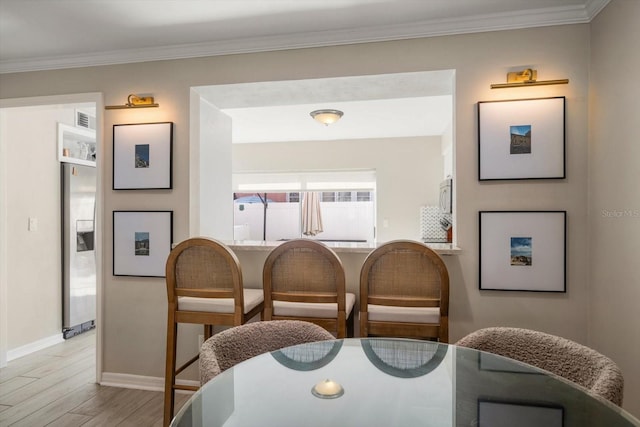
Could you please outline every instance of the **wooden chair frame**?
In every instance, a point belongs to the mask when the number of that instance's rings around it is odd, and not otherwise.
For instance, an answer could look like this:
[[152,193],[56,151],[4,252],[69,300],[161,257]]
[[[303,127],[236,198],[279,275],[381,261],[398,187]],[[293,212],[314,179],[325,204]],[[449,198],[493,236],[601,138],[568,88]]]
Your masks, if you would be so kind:
[[[247,313],[244,313],[244,295],[242,273],[239,261],[234,253],[224,244],[213,239],[197,237],[188,239],[180,243],[170,252],[166,265],[166,278],[168,301],[167,337],[166,348],[165,386],[164,409],[164,426],[168,426],[174,416],[175,390],[198,390],[198,386],[182,385],[176,384],[176,376],[182,372],[189,366],[198,360],[200,354],[197,354],[182,365],[176,369],[177,330],[179,323],[204,324],[204,340],[211,338],[213,331],[213,325],[237,326],[241,325],[262,312],[264,303],[259,304]],[[179,286],[177,275],[177,266],[182,255],[195,248],[201,248],[207,250],[226,261],[231,273],[231,284],[217,288],[190,288]],[[178,305],[178,297],[219,298],[234,298],[234,313],[199,312],[179,310]]]
[[[294,239],[283,243],[272,250],[265,261],[263,272],[264,310],[263,316],[264,320],[301,320],[317,324],[331,332],[335,332],[338,338],[343,338],[347,336],[353,336],[353,327],[355,306],[352,310],[348,320],[346,314],[346,290],[344,269],[341,261],[334,251],[321,242],[308,239]],[[314,289],[305,289],[304,276],[312,266],[308,265],[289,265],[290,273],[296,275],[289,280],[303,286],[301,290],[282,290],[274,291],[274,279],[274,271],[285,255],[291,254],[295,257],[295,251],[313,251],[329,262],[335,275],[335,289],[318,290]],[[279,301],[313,303],[337,303],[337,318],[278,316],[274,315],[273,301]]]
[[[397,240],[383,244],[368,255],[363,264],[360,277],[360,336],[382,336],[416,338],[434,338],[446,344],[448,340],[449,275],[445,264],[438,254],[422,243],[409,240]],[[419,254],[436,269],[440,284],[440,298],[429,298],[418,296],[397,295],[372,293],[370,283],[375,277],[374,267],[385,257],[402,256],[402,252],[407,253]],[[412,307],[440,307],[440,323],[427,323],[376,321],[369,320],[368,304],[387,306]],[[410,270],[406,274],[414,274]]]

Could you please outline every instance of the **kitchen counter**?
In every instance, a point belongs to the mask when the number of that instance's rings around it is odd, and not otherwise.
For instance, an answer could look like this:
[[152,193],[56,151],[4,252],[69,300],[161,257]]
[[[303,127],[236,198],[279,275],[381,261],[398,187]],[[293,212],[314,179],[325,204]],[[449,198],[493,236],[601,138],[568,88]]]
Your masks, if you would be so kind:
[[[337,253],[353,253],[368,254],[382,243],[356,242],[340,242],[328,241],[324,243]],[[258,241],[244,240],[242,241],[224,241],[224,243],[234,251],[270,251],[275,247],[284,242],[282,241]],[[461,252],[461,249],[450,243],[424,243],[440,255],[455,255]]]

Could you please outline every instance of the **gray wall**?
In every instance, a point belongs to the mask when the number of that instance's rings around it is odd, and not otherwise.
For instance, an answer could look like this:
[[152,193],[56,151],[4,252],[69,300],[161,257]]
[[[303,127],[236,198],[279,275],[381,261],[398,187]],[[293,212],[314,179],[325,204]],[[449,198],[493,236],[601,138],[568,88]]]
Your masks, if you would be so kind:
[[[109,219],[112,209],[174,209],[174,235],[177,242],[189,234],[189,87],[201,85],[451,69],[456,69],[454,166],[457,180],[457,239],[463,253],[447,261],[451,275],[450,334],[452,342],[477,328],[493,325],[521,326],[561,335],[585,344],[596,343],[604,353],[615,352],[627,377],[640,377],[638,347],[629,344],[622,352],[609,341],[628,341],[631,335],[618,332],[617,323],[598,313],[602,326],[594,327],[590,338],[590,302],[588,190],[588,113],[590,49],[590,25],[582,24],[531,29],[321,48],[52,71],[9,74],[0,76],[0,98],[9,98],[84,92],[104,92],[105,104],[121,104],[129,93],[151,93],[162,107],[155,109],[103,111],[105,146],[100,154],[104,176],[104,216]],[[567,96],[567,180],[490,183],[481,183],[477,181],[476,102],[486,100]],[[479,292],[478,287],[478,211],[491,209],[562,209],[568,211],[568,284],[566,294]],[[103,371],[134,376],[159,377],[163,376],[166,309],[166,293],[163,279],[111,277],[111,223],[104,221],[104,276]],[[111,190],[111,140],[113,123],[172,121],[176,123],[174,151],[174,189],[170,191],[115,192]],[[537,68],[541,79],[570,78],[570,85],[491,90],[488,85],[504,81],[507,71],[524,65]],[[598,270],[623,281],[627,276],[607,266],[616,264],[617,254],[601,251]],[[637,300],[637,291],[620,285],[618,300]],[[629,324],[639,324],[640,311],[633,308],[621,312]],[[626,22],[624,10],[609,18],[608,26],[616,27]],[[619,180],[619,191],[628,192],[637,186],[637,181]],[[638,387],[627,390],[627,404],[640,401]],[[608,8],[634,8],[623,0],[614,0]],[[183,345],[193,349],[194,337],[186,337]],[[591,88],[593,98],[600,95],[596,80]],[[603,35],[602,44],[618,43]],[[630,167],[637,162],[637,157],[622,164]],[[606,298],[596,290],[592,298]],[[624,35],[624,29],[616,29],[613,34]]]

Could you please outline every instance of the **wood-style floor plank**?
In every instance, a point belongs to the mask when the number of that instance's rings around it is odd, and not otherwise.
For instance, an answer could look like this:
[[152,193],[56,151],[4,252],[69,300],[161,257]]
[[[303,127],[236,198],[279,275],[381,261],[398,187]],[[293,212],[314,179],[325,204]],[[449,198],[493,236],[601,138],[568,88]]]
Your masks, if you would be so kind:
[[18,376],[11,379],[1,384],[0,391],[0,400],[5,396],[16,391],[24,386],[38,380],[35,378],[22,376]]
[[142,390],[127,389],[117,394],[102,408],[102,411],[82,426],[88,427],[99,426],[117,426],[141,407],[153,397],[153,392]]
[[[0,369],[0,427],[74,427],[78,426],[89,427],[93,426],[120,427],[161,427],[163,423],[163,391],[149,391],[100,386],[95,383],[95,330],[72,338],[61,343],[9,362],[7,367]],[[176,413],[191,396],[191,393],[177,393],[175,403]]]
[[71,393],[81,387],[93,380],[95,373],[94,368],[89,368],[77,374],[65,379],[54,385],[39,391],[29,397],[25,398],[21,393],[19,403],[13,405],[8,409],[0,413],[0,426],[13,424],[55,401],[62,396]]
[[67,413],[45,426],[50,427],[79,427],[81,426],[91,419],[91,417],[77,414]]
[[[37,394],[54,391],[62,384],[70,382],[74,384],[78,382],[87,383],[92,379],[95,380],[95,364],[91,359],[86,359],[77,363],[55,371],[29,384],[24,386],[12,393],[0,398],[0,404],[11,405],[16,405],[27,399],[32,397]],[[84,374],[79,379],[78,373]]]
[[[93,397],[97,392],[100,386],[96,384],[87,384],[69,394],[60,396],[49,404],[34,412],[11,425],[13,427],[20,427],[43,426],[55,421],[64,415]],[[84,422],[91,418],[88,415]]]

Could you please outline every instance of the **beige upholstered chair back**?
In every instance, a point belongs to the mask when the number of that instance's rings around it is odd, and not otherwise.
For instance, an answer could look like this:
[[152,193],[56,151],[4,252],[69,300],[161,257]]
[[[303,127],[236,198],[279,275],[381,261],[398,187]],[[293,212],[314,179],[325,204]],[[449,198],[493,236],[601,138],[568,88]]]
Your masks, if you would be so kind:
[[270,321],[254,322],[228,329],[216,334],[202,344],[200,355],[200,377],[202,385],[220,373],[243,361],[258,355],[298,344],[335,339],[333,335],[320,326],[308,322],[293,320]]
[[620,406],[622,404],[624,380],[619,367],[609,358],[590,348],[567,339],[541,332],[526,329],[505,327],[494,327],[477,330],[458,341],[455,345],[481,350],[524,362],[569,380],[584,387],[592,394],[608,400]]
[[[360,284],[360,308],[361,336],[373,335],[436,338],[443,342],[448,342],[449,278],[447,268],[438,254],[422,243],[408,240],[396,240],[381,245],[367,257],[361,269]],[[396,310],[400,321],[375,321],[369,317],[369,305],[405,308],[437,308],[439,312],[439,320],[428,324],[410,321],[401,321],[402,310]]]

